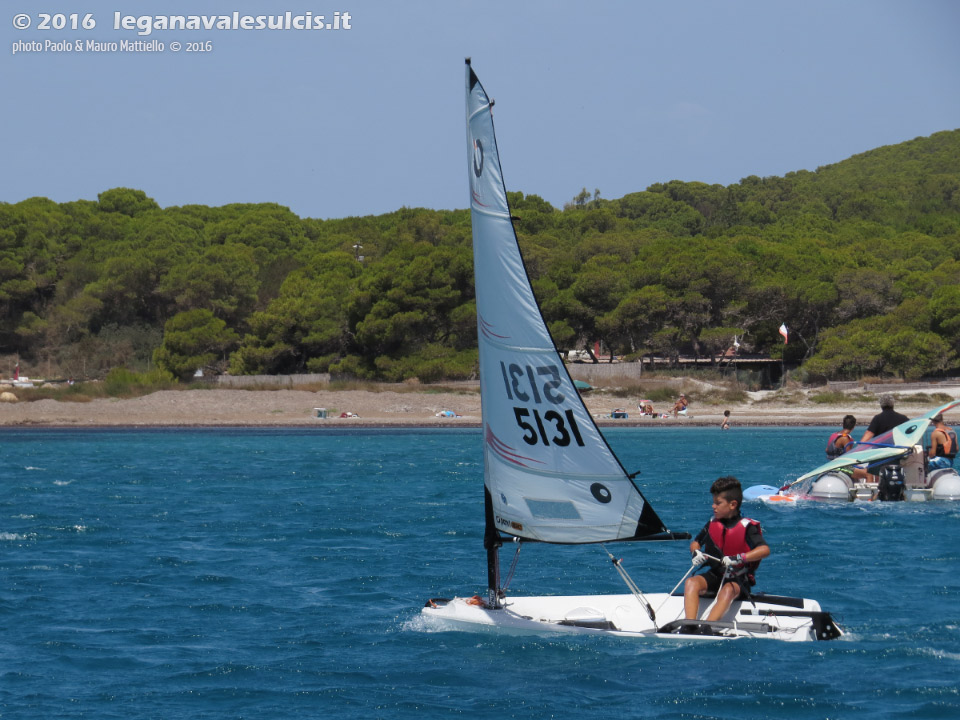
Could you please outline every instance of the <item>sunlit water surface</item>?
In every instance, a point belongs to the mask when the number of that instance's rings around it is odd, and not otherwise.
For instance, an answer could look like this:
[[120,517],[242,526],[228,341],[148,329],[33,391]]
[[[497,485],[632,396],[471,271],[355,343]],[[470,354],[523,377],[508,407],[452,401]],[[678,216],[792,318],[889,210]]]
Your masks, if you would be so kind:
[[[681,645],[606,638],[520,638],[433,631],[418,619],[425,598],[483,591],[481,436],[478,431],[417,432],[190,429],[179,431],[92,431],[8,430],[0,433],[0,718],[431,718],[435,717],[580,718],[957,718],[960,712],[960,504],[817,504],[805,507],[747,506],[747,513],[761,521],[773,553],[758,573],[762,590],[817,598],[849,633],[838,642],[797,644],[751,641]],[[709,518],[711,480],[732,472],[746,485],[779,484],[820,463],[827,429],[612,429],[606,436],[669,528],[694,532]],[[516,594],[626,592],[606,556],[599,547],[527,546],[511,588]],[[646,591],[667,591],[688,568],[687,543],[617,544],[627,570]]]

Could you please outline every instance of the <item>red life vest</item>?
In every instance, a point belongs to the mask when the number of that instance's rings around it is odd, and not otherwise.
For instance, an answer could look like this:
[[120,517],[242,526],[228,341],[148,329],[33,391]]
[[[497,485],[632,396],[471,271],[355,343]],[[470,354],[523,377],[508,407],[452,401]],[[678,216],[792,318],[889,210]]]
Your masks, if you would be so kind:
[[831,433],[826,446],[826,454],[828,458],[833,459],[842,455],[848,447],[849,443],[845,444],[842,448],[836,446],[836,442],[839,438],[844,436],[849,437],[850,433],[847,430]]
[[944,428],[940,429],[946,437],[946,442],[938,444],[936,455],[952,459],[956,457],[957,453],[957,434],[950,428],[945,426]]
[[[737,523],[728,528],[720,520],[712,519],[708,525],[708,533],[713,543],[723,556],[734,556],[747,553],[752,549],[746,542],[746,531],[748,526],[753,525],[759,527],[759,522],[748,518],[741,518]],[[751,575],[760,564],[760,560],[746,563],[747,570]]]

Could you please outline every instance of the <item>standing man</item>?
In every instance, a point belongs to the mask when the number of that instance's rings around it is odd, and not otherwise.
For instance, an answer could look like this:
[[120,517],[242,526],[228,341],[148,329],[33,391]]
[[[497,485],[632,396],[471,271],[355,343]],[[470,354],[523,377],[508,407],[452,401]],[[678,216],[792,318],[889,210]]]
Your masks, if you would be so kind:
[[881,412],[873,417],[866,431],[861,439],[861,442],[866,442],[873,438],[882,434],[907,421],[908,417],[894,410],[894,395],[887,393],[880,395],[880,402]]

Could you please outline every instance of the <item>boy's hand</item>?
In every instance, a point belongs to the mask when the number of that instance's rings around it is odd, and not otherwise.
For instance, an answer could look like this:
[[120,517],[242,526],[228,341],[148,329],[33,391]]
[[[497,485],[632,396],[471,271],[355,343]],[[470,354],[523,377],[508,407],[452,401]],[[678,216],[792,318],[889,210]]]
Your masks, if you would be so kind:
[[707,559],[707,557],[704,553],[699,550],[693,551],[692,559],[692,563],[694,567],[699,567],[705,563]]
[[744,565],[746,562],[742,554],[739,554],[735,556],[725,556],[722,561],[725,568],[731,568]]

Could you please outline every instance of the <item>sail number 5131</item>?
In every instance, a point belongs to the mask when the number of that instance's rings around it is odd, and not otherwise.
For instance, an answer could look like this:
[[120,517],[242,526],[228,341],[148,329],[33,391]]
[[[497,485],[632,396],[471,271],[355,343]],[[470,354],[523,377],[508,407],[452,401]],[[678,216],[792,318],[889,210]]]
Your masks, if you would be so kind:
[[[528,445],[536,445],[541,441],[546,447],[552,444],[562,447],[570,445],[572,438],[579,447],[585,446],[582,438],[572,409],[567,409],[562,415],[555,410],[548,410],[541,416],[539,409],[531,409],[520,407],[513,407],[518,426],[525,431],[523,439]],[[532,418],[534,425],[530,422]]]
[[[525,403],[561,405],[566,398],[559,389],[561,385],[560,371],[556,365],[540,366],[521,366],[515,363],[507,365],[501,361],[500,365],[508,400]],[[513,407],[517,423],[524,432],[523,440],[530,445],[541,443],[546,446],[553,444],[564,448],[574,442],[580,446],[584,445],[572,408],[562,413],[555,409],[548,409],[543,413],[539,408]]]
[[507,365],[502,361],[500,365],[508,399],[512,401],[516,399],[522,402],[528,402],[532,399],[536,404],[540,404],[545,400],[552,404],[560,404],[565,400],[565,396],[557,390],[561,384],[561,377],[556,365],[534,367],[528,366],[522,367],[514,363]]

